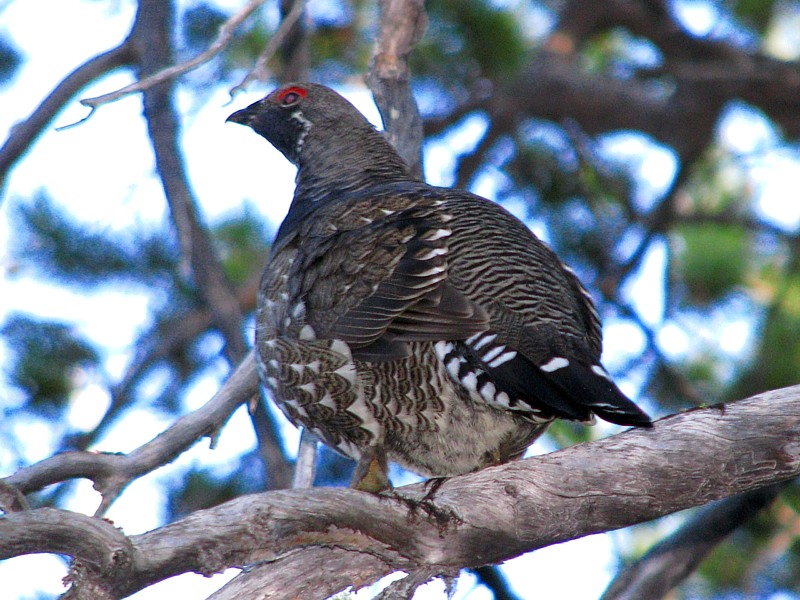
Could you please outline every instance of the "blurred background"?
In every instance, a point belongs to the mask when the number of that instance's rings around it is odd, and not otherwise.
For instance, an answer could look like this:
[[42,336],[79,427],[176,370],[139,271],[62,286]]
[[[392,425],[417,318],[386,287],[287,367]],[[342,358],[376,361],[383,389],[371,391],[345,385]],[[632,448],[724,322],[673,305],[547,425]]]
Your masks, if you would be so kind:
[[[360,0],[265,0],[239,25],[221,53],[169,84],[101,106],[87,121],[71,127],[90,113],[78,100],[111,91],[203,52],[213,43],[222,24],[248,4],[245,0],[2,0],[0,12],[0,274],[0,477],[66,449],[130,452],[209,399],[252,343],[255,294],[271,238],[292,200],[294,168],[252,131],[224,123],[225,117],[286,81],[311,79],[338,88],[380,127],[380,117],[364,82],[379,26],[379,3]],[[521,218],[573,268],[592,293],[605,323],[604,363],[625,391],[653,416],[734,399],[800,382],[800,2],[791,0],[429,0],[427,31],[410,56],[412,88],[424,122],[424,175],[431,184],[462,187],[497,201]],[[242,406],[223,430],[214,450],[204,440],[174,462],[133,482],[107,514],[129,534],[142,532],[245,493],[289,486],[299,434],[267,400],[251,413]],[[792,482],[773,492],[763,510],[748,513],[668,598],[800,598],[800,489]],[[456,598],[599,597],[614,576],[659,541],[686,529],[692,512],[542,550],[496,568],[463,573]],[[61,592],[67,562],[55,556],[28,556],[0,562],[0,582],[13,598],[48,598]],[[100,499],[89,481],[79,480],[48,487],[30,496],[31,503],[93,513]],[[140,592],[136,598],[204,597],[226,579],[187,575]],[[530,452],[539,453],[608,435],[620,428],[559,423]],[[321,447],[317,485],[347,485],[353,463]],[[263,69],[230,98],[271,40],[279,39]],[[443,598],[443,585],[430,584],[418,597]],[[416,480],[396,470],[395,484]]]

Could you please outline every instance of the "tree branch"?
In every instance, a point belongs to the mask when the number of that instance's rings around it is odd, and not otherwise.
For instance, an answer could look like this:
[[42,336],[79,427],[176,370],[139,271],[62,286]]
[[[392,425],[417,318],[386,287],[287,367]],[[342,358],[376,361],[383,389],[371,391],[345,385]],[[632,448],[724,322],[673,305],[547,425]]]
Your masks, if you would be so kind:
[[259,56],[254,66],[239,84],[230,89],[229,93],[232,97],[237,93],[242,90],[251,82],[255,79],[262,77],[266,71],[268,62],[287,38],[305,9],[306,0],[296,0],[292,8],[282,21],[278,29]]
[[[183,258],[188,266],[196,287],[205,304],[212,310],[215,322],[225,339],[227,357],[232,364],[236,364],[245,356],[248,346],[244,336],[241,307],[217,255],[209,233],[198,215],[197,204],[190,186],[178,142],[180,122],[173,106],[171,82],[165,81],[146,90],[144,94],[144,113],[156,160],[156,165],[179,237]],[[173,5],[159,0],[141,0],[130,38],[137,48],[140,78],[159,71],[171,62]],[[290,469],[278,440],[277,427],[263,402],[256,402],[250,415],[259,443],[259,448],[265,468],[265,479],[278,486],[289,485]]]
[[[133,563],[124,578],[108,576],[118,597],[130,594],[161,579],[187,571],[214,573],[228,567],[257,563],[264,597],[326,597],[308,595],[309,581],[317,579],[314,570],[295,569],[308,551],[318,557],[319,548],[335,548],[361,558],[351,581],[370,583],[392,570],[445,572],[499,562],[538,548],[598,532],[620,528],[798,476],[800,466],[800,385],[766,393],[736,403],[685,412],[658,421],[653,430],[632,430],[596,442],[446,480],[435,493],[435,508],[420,504],[410,511],[408,499],[420,500],[428,491],[424,483],[398,489],[403,498],[378,496],[342,488],[319,488],[270,492],[244,496],[141,535],[131,536],[133,555],[118,559],[121,564]],[[284,566],[291,565],[293,577],[288,583]],[[0,519],[0,541],[8,524]],[[27,552],[37,551],[35,544],[28,544]]]
[[407,59],[414,46],[422,36],[427,26],[427,19],[423,0],[380,0],[380,33],[366,79],[381,114],[387,138],[409,166],[413,175],[422,180],[422,121],[410,87],[410,72]]
[[77,68],[64,78],[37,107],[28,118],[12,127],[8,137],[0,150],[0,191],[1,193],[6,177],[13,166],[69,100],[88,84],[111,71],[131,63],[133,54],[127,40],[120,45],[94,57]]
[[656,600],[663,597],[695,571],[704,558],[733,532],[769,505],[786,485],[785,481],[722,500],[705,508],[693,518],[684,523],[676,532],[660,542],[638,561],[618,574],[600,600]]
[[[156,160],[156,166],[170,208],[172,219],[178,232],[182,254],[202,298],[214,314],[215,320],[225,338],[229,357],[233,363],[239,362],[247,351],[242,330],[242,316],[238,301],[215,253],[211,239],[198,214],[197,205],[186,174],[183,157],[178,145],[180,123],[172,102],[172,87],[169,83],[148,88],[144,95],[144,113]],[[168,2],[141,0],[131,38],[139,56],[139,74],[143,78],[159,70],[171,61],[171,23],[173,15]]]
[[[132,556],[133,548],[130,539],[108,521],[65,510],[45,507],[6,515],[0,522],[2,532],[0,544],[0,560],[33,552],[45,552],[78,556],[85,562],[103,570],[110,572],[120,567],[122,560],[118,564],[114,557]],[[76,536],[77,531],[83,532]]]
[[242,8],[223,23],[220,27],[217,37],[205,51],[193,58],[180,64],[166,67],[150,75],[120,89],[100,96],[82,99],[80,104],[95,109],[104,104],[110,103],[132,94],[148,90],[159,84],[173,79],[197,68],[208,62],[228,46],[233,39],[235,31],[253,12],[263,4],[265,0],[249,0]]
[[[280,0],[279,4],[282,21],[281,26],[276,34],[284,35],[280,32],[287,27],[288,31],[280,42],[281,82],[309,81],[310,58],[309,29],[305,19],[301,18],[303,14],[302,8],[298,8],[298,4],[306,5],[306,0]],[[294,21],[289,29],[287,22],[291,17]]]
[[0,481],[24,493],[30,493],[51,484],[78,477],[91,479],[104,498],[96,514],[101,514],[131,481],[171,461],[205,435],[213,439],[235,409],[259,391],[254,359],[252,351],[233,373],[215,395],[201,408],[180,418],[171,426],[152,440],[127,455],[81,451],[68,452],[55,455],[33,465],[21,469],[12,475]]
[[[214,320],[212,312],[203,305],[188,309],[170,317],[157,317],[157,322],[150,328],[141,333],[134,343],[135,353],[124,374],[110,389],[111,401],[106,411],[93,430],[70,436],[65,446],[71,449],[84,450],[94,443],[129,405],[135,387],[154,365],[166,359],[172,354],[179,351],[213,326]],[[261,278],[260,272],[255,274],[237,288],[236,293],[242,311],[249,312],[255,308],[258,285]]]
[[[374,581],[375,573],[390,574],[394,569],[384,559],[369,553],[336,546],[310,546],[294,551],[290,551],[276,559],[267,559],[238,575],[207,600],[237,600],[253,598],[288,597],[308,599],[329,597],[351,586],[356,589],[366,586]],[[302,581],[298,581],[298,574],[302,574]]]

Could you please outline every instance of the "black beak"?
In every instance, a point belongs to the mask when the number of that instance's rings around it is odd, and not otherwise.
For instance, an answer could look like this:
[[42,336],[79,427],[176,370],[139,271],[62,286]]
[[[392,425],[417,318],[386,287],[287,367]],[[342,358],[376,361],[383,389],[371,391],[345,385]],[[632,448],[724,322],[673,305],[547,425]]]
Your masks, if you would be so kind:
[[250,126],[255,116],[252,105],[251,106],[237,111],[230,115],[226,120],[226,122],[232,122],[240,124],[247,126]]

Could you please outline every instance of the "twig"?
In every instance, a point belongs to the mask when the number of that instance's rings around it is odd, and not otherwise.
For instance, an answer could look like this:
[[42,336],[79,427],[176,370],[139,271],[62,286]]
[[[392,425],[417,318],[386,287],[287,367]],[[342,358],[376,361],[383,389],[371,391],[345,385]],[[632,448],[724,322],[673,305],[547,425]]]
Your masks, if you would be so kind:
[[289,34],[292,28],[302,14],[307,0],[297,0],[291,10],[281,23],[278,29],[258,58],[254,66],[247,74],[240,83],[229,90],[231,98],[237,93],[241,91],[251,82],[255,79],[260,78],[261,74],[265,72],[267,64],[272,57]]
[[133,57],[132,49],[126,41],[119,46],[96,56],[79,66],[63,79],[48,95],[31,114],[28,118],[12,127],[10,134],[0,150],[0,192],[10,170],[16,162],[26,151],[68,101],[84,87],[93,81],[115,69],[130,63]]
[[150,89],[158,84],[172,79],[197,68],[208,62],[229,45],[238,26],[263,4],[265,0],[249,0],[249,2],[222,24],[217,37],[205,51],[193,58],[180,64],[168,67],[152,75],[112,92],[98,96],[81,100],[82,105],[92,108],[115,101],[132,94]]

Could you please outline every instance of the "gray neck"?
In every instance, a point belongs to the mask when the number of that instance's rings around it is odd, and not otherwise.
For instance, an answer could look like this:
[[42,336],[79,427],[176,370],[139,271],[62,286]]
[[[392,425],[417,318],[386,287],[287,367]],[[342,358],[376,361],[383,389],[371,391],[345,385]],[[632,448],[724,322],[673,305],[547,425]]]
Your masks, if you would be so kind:
[[407,181],[412,179],[407,166],[384,137],[365,122],[364,125],[348,128],[335,132],[331,143],[315,138],[313,128],[305,140],[305,147],[299,160],[294,205],[298,200],[316,202],[335,198],[344,193],[361,190],[375,185],[396,181]]

